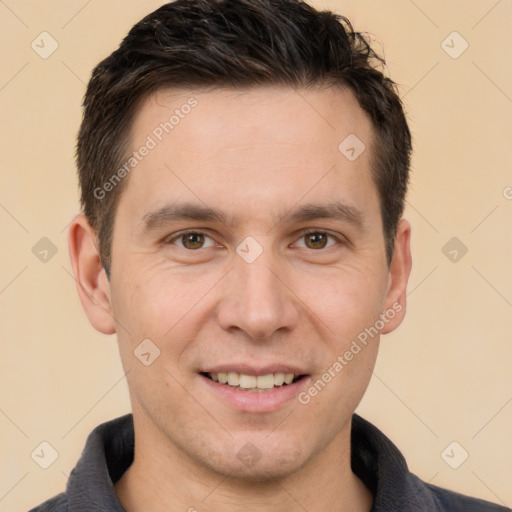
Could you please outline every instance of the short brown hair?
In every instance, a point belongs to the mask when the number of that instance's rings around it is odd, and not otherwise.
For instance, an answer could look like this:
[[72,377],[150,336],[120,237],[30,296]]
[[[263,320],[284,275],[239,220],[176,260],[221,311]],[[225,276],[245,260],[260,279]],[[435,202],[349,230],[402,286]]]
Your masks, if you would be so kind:
[[347,87],[353,91],[361,107],[370,117],[376,134],[372,157],[372,173],[379,193],[387,260],[391,261],[397,226],[403,212],[410,164],[411,136],[395,83],[380,70],[386,62],[374,52],[366,36],[354,31],[348,19],[328,11],[319,11],[299,0],[177,0],[161,7],[137,23],[130,31],[117,50],[95,67],[88,85],[83,104],[83,119],[78,137],[77,158],[83,210],[98,236],[100,255],[108,276],[111,263],[111,246],[116,205],[127,179],[123,179],[106,194],[98,194],[127,158],[130,129],[138,107],[149,95],[162,88],[205,88],[214,87],[241,88],[269,85],[290,86],[297,89],[319,85]]

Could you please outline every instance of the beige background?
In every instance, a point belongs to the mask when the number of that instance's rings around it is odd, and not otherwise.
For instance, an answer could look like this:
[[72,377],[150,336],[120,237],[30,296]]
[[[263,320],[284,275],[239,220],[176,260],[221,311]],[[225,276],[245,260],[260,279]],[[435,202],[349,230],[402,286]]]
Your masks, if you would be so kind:
[[[370,31],[384,48],[392,77],[401,84],[415,142],[412,183],[406,215],[413,225],[414,266],[410,282],[409,309],[405,323],[397,332],[384,338],[374,378],[358,412],[381,428],[402,449],[413,472],[432,483],[512,506],[512,332],[512,183],[511,160],[512,123],[511,0],[486,1],[396,0],[313,1],[314,6],[327,6],[347,16],[359,30]],[[127,389],[114,338],[99,335],[88,323],[77,298],[66,247],[66,227],[79,208],[73,155],[82,95],[93,66],[115,48],[130,26],[163,2],[156,1],[96,0],[1,0],[0,5],[1,41],[4,57],[0,72],[1,156],[0,220],[1,224],[0,323],[2,329],[0,367],[0,436],[1,440],[0,511],[23,511],[64,489],[68,475],[81,453],[87,434],[100,423],[130,411]],[[60,455],[48,469],[39,468],[30,455],[43,440],[50,443]],[[48,31],[60,46],[48,59],[42,59],[30,46],[42,31]],[[470,454],[458,469],[450,468],[440,454],[454,440]],[[455,60],[440,45],[455,30],[470,44],[467,50]],[[455,264],[444,255],[441,248],[455,235],[468,248],[468,252]],[[45,263],[32,254],[32,246],[47,236],[59,251]],[[447,41],[452,53],[462,48],[462,40],[452,36]]]

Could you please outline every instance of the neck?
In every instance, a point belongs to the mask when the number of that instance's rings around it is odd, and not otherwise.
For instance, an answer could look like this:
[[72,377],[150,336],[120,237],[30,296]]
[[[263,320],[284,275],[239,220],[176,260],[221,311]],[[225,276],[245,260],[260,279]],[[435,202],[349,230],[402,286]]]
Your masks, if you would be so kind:
[[294,512],[306,510],[310,512],[336,511],[367,512],[371,509],[373,498],[370,492],[351,470],[350,459],[350,423],[325,449],[296,472],[283,478],[264,481],[254,481],[234,478],[212,472],[187,456],[177,447],[169,447],[167,439],[157,433],[140,436],[135,422],[135,455],[133,463],[114,486],[119,500],[126,512],[166,512],[170,510],[181,510],[189,512],[197,512],[206,509],[210,512],[241,512],[249,509],[253,512]]

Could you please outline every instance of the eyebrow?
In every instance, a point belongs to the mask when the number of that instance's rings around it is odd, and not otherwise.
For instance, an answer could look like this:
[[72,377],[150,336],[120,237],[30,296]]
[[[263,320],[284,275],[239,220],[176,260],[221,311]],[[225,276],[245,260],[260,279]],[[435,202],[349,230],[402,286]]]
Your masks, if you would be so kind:
[[[152,231],[173,222],[188,220],[204,222],[216,222],[230,226],[228,216],[220,210],[203,205],[191,203],[177,203],[168,205],[144,215],[141,220],[142,231],[147,232]],[[360,228],[363,224],[363,214],[358,208],[338,202],[320,205],[316,204],[306,204],[286,212],[282,215],[274,218],[274,226],[284,221],[298,223],[321,219],[332,219],[342,221]]]
[[343,221],[356,227],[362,227],[363,223],[363,215],[360,210],[353,206],[347,205],[340,202],[336,202],[323,205],[307,204],[300,207],[287,213],[284,218],[296,223],[320,219],[331,219]]
[[226,223],[226,216],[219,210],[205,206],[188,203],[180,203],[165,206],[157,210],[148,213],[143,216],[141,220],[144,231],[151,231],[169,223],[184,220],[193,220],[198,221]]

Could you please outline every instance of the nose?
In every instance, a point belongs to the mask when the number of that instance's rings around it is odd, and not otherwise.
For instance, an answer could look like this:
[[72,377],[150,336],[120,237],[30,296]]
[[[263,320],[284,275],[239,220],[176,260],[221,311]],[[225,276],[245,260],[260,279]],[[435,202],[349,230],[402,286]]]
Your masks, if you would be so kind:
[[255,261],[249,264],[240,257],[235,263],[234,269],[230,272],[224,285],[226,287],[224,296],[217,309],[217,320],[223,329],[231,332],[240,331],[253,340],[268,340],[277,332],[285,332],[293,330],[297,325],[300,318],[299,301],[291,288],[287,285],[285,273],[277,265],[271,256],[266,256],[265,252]]

